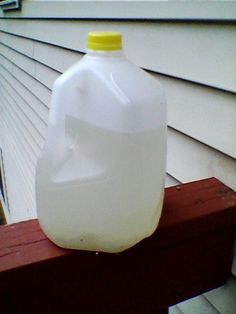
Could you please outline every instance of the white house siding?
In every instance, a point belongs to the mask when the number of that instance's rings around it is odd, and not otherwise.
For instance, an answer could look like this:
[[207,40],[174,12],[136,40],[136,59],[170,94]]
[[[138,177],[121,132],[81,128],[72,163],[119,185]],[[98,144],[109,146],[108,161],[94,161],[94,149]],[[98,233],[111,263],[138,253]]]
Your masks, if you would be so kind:
[[[40,19],[24,18],[24,4],[20,19],[0,19],[0,145],[3,149],[4,165],[10,213],[7,217],[9,222],[19,221],[36,217],[34,183],[35,165],[43,145],[46,131],[51,91],[55,79],[83,56],[87,31],[93,30],[117,30],[122,32],[124,41],[124,49],[129,59],[147,70],[162,83],[166,92],[168,105],[168,152],[166,185],[170,185],[215,176],[236,191],[236,95],[236,24],[227,22],[227,18],[222,22],[206,22],[175,21],[173,17],[171,22],[148,20],[108,20],[56,19],[55,16],[45,20]],[[236,280],[234,276],[226,286],[171,308],[170,313],[200,314],[215,313],[236,314],[235,294]],[[25,6],[27,14],[38,15],[40,10],[34,11],[33,7]],[[236,265],[232,273],[236,274]]]

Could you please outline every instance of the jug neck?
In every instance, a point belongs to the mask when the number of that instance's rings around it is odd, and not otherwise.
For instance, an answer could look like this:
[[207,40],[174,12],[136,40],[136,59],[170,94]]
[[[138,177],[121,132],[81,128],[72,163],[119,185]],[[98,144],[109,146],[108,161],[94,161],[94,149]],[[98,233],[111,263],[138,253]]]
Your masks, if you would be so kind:
[[108,51],[103,51],[89,50],[88,48],[86,56],[91,57],[108,58],[120,58],[124,57],[123,51],[122,49],[118,50]]

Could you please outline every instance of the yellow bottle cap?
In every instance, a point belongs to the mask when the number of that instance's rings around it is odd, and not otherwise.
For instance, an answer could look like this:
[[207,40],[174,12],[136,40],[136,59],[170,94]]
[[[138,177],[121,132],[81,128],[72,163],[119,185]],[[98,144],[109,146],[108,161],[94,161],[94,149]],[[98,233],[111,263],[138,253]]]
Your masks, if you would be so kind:
[[87,42],[87,49],[91,50],[100,51],[105,51],[120,50],[122,47],[122,38],[120,33],[118,32],[107,32],[103,31],[105,32],[90,32],[88,33]]

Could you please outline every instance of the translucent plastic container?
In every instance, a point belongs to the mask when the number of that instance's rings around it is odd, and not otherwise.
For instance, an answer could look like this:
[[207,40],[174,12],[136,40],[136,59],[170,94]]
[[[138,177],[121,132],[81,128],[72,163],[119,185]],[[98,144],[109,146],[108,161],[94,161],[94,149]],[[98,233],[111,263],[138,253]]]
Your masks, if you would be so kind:
[[121,37],[119,33],[107,32],[95,32],[88,35],[88,53],[78,62],[56,80],[53,90],[48,129],[45,146],[37,165],[36,178],[37,211],[40,224],[47,236],[54,242],[61,247],[85,250],[112,252],[120,252],[134,245],[141,240],[151,235],[157,227],[162,210],[166,153],[166,108],[164,94],[157,80],[124,57],[121,47]]

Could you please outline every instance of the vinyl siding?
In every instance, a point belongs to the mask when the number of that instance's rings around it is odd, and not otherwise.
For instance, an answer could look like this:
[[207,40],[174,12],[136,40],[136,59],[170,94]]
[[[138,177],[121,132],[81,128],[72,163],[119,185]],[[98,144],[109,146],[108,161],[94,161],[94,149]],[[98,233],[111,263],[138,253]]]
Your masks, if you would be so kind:
[[135,21],[131,22],[124,21],[120,22],[115,21],[111,22],[98,21],[62,20],[35,20],[25,19],[15,20],[5,19],[0,21],[0,29],[6,32],[40,41],[81,52],[85,52],[85,46],[86,34],[93,29],[118,30],[123,33],[124,42],[127,42],[126,52],[128,57],[134,62],[143,67],[150,70],[219,88],[234,92],[236,91],[236,74],[234,70],[236,65],[236,61],[234,57],[236,53],[236,39],[235,34],[236,26],[231,24],[226,24],[188,23],[171,23],[139,22]]
[[[229,93],[193,83],[175,79],[163,75],[153,74],[161,80],[166,90],[168,105],[168,121],[170,126],[184,133],[233,157],[236,157],[236,149],[235,140],[231,135],[235,129],[236,118],[235,105],[235,97],[234,93]],[[18,69],[21,69],[29,74],[48,88],[51,89],[56,78],[70,66],[81,58],[82,54],[71,52],[68,59],[67,50],[52,46],[47,45],[40,43],[36,43],[35,54],[35,59],[41,63],[35,62],[24,55],[17,53],[12,46],[1,45],[1,55],[5,57],[3,61],[9,67],[6,59],[10,60],[15,63],[14,72],[24,80],[24,73]],[[50,97],[50,91],[44,90],[31,80],[26,78],[26,86],[31,86],[35,91],[39,99],[43,100],[47,107]],[[201,129],[195,121],[196,117],[201,123]],[[52,59],[53,64],[49,63]],[[23,40],[22,45],[26,42]],[[63,60],[67,61],[61,62]]]
[[199,3],[195,2],[171,2],[159,0],[152,1],[128,0],[119,1],[115,0],[76,0],[66,1],[66,14],[65,11],[65,0],[48,0],[25,0],[22,4],[23,9],[19,11],[16,10],[5,13],[0,12],[0,17],[15,18],[36,18],[79,19],[98,19],[107,20],[126,19],[133,20],[137,19],[142,20],[160,20],[176,21],[180,20],[195,21],[230,21],[235,19],[236,6],[233,1],[224,3],[220,1]]
[[[35,20],[34,19],[0,19],[0,145],[3,149],[4,164],[8,194],[10,214],[9,222],[19,221],[36,217],[36,210],[34,184],[35,168],[38,157],[43,146],[46,132],[52,86],[58,76],[83,57],[86,33],[93,29],[116,29],[123,33],[125,50],[128,58],[151,73],[156,79],[160,80],[166,92],[168,105],[168,148],[166,186],[208,177],[215,176],[236,191],[236,101],[236,58],[236,25],[232,23],[180,22],[136,21],[96,21],[60,19]],[[173,307],[169,313],[199,314],[210,313],[234,314],[235,298],[235,280],[233,276],[226,286]],[[232,271],[236,275],[236,259]]]

